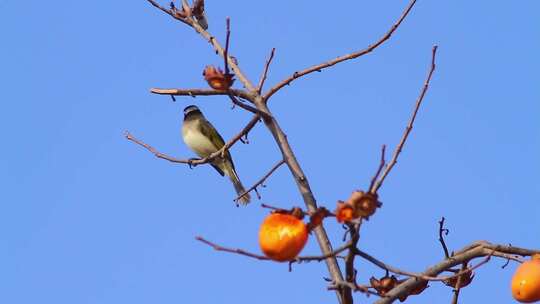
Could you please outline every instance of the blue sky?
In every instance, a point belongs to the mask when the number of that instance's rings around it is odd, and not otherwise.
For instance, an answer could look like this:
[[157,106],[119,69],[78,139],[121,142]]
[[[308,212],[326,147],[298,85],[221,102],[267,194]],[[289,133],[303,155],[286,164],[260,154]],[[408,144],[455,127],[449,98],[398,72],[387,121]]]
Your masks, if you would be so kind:
[[[151,7],[146,1],[4,1],[0,1],[1,70],[0,155],[0,303],[254,303],[297,302],[332,303],[336,299],[322,278],[327,275],[324,264],[301,264],[290,274],[285,264],[267,263],[215,251],[193,240],[197,234],[225,245],[258,251],[257,230],[267,211],[259,207],[260,201],[284,207],[303,204],[289,172],[283,166],[261,191],[263,198],[246,208],[234,208],[232,186],[207,165],[191,169],[159,160],[122,137],[126,129],[162,151],[178,157],[193,157],[180,138],[181,111],[187,104],[197,104],[226,138],[234,135],[251,116],[239,109],[231,111],[229,102],[221,97],[171,99],[149,94],[150,87],[206,87],[201,73],[205,65],[222,62],[193,31]],[[366,187],[377,165],[381,143],[396,146],[425,77],[433,44],[439,44],[438,68],[405,151],[380,192],[384,207],[363,226],[360,248],[391,264],[415,272],[443,258],[437,239],[437,221],[445,215],[450,231],[447,244],[455,250],[478,239],[539,249],[540,188],[538,182],[540,143],[540,60],[540,4],[533,0],[516,2],[420,1],[389,42],[369,55],[295,82],[273,97],[270,106],[283,127],[321,205],[334,208],[336,200],[346,198],[353,189]],[[364,47],[385,33],[407,4],[402,1],[346,1],[337,5],[310,1],[206,1],[211,33],[223,40],[226,15],[232,18],[231,50],[245,72],[256,83],[271,48],[277,48],[267,83],[268,88],[294,71]],[[232,150],[239,176],[248,187],[279,160],[280,153],[262,124],[250,134],[251,145],[236,145]],[[500,270],[504,261],[496,260],[478,270],[474,282],[460,296],[464,303],[510,303],[509,281],[516,264]],[[409,303],[449,303],[452,290],[434,283],[422,296],[412,297]],[[357,266],[361,282],[384,273],[360,260]],[[342,228],[330,220],[326,225],[333,244],[340,244]],[[303,253],[318,254],[315,240],[311,238]],[[358,293],[357,302],[373,302]]]

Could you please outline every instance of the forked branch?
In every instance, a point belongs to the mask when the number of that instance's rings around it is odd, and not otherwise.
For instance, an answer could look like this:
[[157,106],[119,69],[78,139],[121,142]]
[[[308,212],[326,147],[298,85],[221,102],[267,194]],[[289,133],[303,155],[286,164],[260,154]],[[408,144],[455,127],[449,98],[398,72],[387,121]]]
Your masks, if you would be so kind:
[[394,166],[397,162],[398,158],[413,127],[416,117],[425,95],[429,87],[430,82],[435,69],[436,52],[438,47],[435,45],[432,49],[431,65],[426,79],[424,85],[418,98],[417,98],[415,106],[406,128],[401,139],[399,143],[394,151],[392,158],[385,168],[378,180],[374,184],[372,188],[371,192],[376,193],[382,185],[385,179],[388,175]]
[[[294,73],[292,77],[283,81],[273,88],[264,96],[259,93],[259,89],[262,85],[267,72],[266,66],[263,75],[260,86],[255,87],[240,69],[236,61],[229,54],[228,47],[224,48],[218,43],[217,39],[208,32],[192,19],[191,12],[186,0],[182,0],[183,5],[180,17],[184,16],[181,21],[189,25],[207,41],[211,44],[217,54],[226,61],[226,66],[230,67],[235,76],[244,86],[251,96],[248,100],[252,101],[257,108],[266,126],[271,133],[280,149],[283,158],[290,170],[294,178],[308,211],[313,211],[317,209],[317,203],[309,184],[308,180],[296,158],[290,146],[285,134],[272,114],[266,103],[269,97],[283,87],[297,78],[334,65],[340,62],[359,57],[372,51],[389,39],[411,10],[416,1],[412,0],[401,16],[391,29],[379,40],[365,49],[312,67],[300,72]],[[322,225],[313,230],[316,236],[323,255],[327,255],[333,252],[331,244]],[[343,282],[343,276],[336,259],[333,255],[325,260],[333,282]],[[343,304],[352,304],[351,288],[344,285],[337,290],[339,302]],[[148,1],[168,14],[178,19],[178,14],[172,11],[161,8],[152,0]],[[228,30],[227,36],[231,35]],[[270,63],[268,59],[267,67]]]
[[160,5],[160,4],[153,0],[147,0],[149,3],[163,12],[169,15],[175,19],[188,25],[191,26],[189,22],[184,18],[183,13],[182,11],[178,11],[173,5],[171,9],[167,9]]
[[245,191],[245,192],[241,194],[236,198],[235,197],[234,201],[237,201],[250,192],[257,189],[257,187],[263,184],[279,167],[285,163],[285,160],[281,160],[273,166],[265,175],[252,186]]
[[268,74],[269,67],[271,63],[275,53],[275,48],[272,48],[270,55],[265,65],[262,76],[261,77],[259,83],[257,87],[257,93],[260,94],[261,94],[261,92]]
[[213,160],[218,157],[222,157],[224,153],[244,136],[248,134],[255,125],[256,125],[260,118],[260,116],[256,114],[238,134],[231,139],[219,150],[213,153],[207,157],[200,159],[181,159],[170,156],[160,152],[156,149],[148,144],[134,137],[131,133],[127,132],[125,134],[125,138],[143,147],[147,150],[152,153],[157,157],[174,163],[178,163],[187,164],[191,166],[194,166],[211,162]]
[[[288,262],[291,263],[296,263],[312,261],[321,261],[333,257],[347,250],[352,250],[353,254],[357,255],[369,262],[389,272],[411,277],[390,291],[386,297],[382,298],[375,303],[379,304],[384,303],[389,303],[410,291],[425,281],[447,281],[454,278],[458,278],[477,269],[489,262],[492,256],[504,257],[508,255],[515,255],[530,256],[540,252],[539,250],[532,250],[510,246],[493,244],[483,241],[475,242],[459,251],[450,259],[446,259],[428,269],[424,272],[418,273],[402,270],[379,260],[372,256],[356,248],[351,248],[354,243],[352,240],[329,253],[323,255],[305,256],[300,256]],[[214,250],[237,254],[260,260],[271,260],[263,255],[253,253],[242,249],[225,247],[209,241],[199,236],[195,239],[211,246]],[[451,271],[456,265],[465,264],[474,259],[481,257],[485,257],[474,266],[464,267],[459,271],[451,275],[439,276],[440,272]],[[353,281],[346,281],[355,285],[357,283]],[[360,288],[355,291],[365,291]]]
[[412,9],[416,2],[416,0],[412,0],[408,5],[399,18],[390,29],[390,30],[377,41],[366,48],[362,50],[338,57],[334,59],[308,68],[294,73],[289,77],[285,79],[273,87],[264,95],[264,99],[267,100],[274,94],[281,89],[295,80],[301,77],[317,71],[321,71],[326,68],[330,67],[336,64],[362,56],[371,52],[388,40],[401,24],[406,17]]
[[[509,255],[531,256],[532,255],[540,252],[540,250],[533,250],[505,245],[492,244],[484,241],[479,241],[472,244],[455,253],[450,259],[446,259],[430,267],[420,274],[423,276],[430,277],[435,277],[441,273],[461,264],[466,263],[471,260],[480,257],[485,257],[484,263],[477,265],[477,267],[486,263],[491,256],[499,256],[503,257]],[[411,277],[387,293],[385,297],[378,300],[373,304],[387,304],[391,303],[400,297],[405,295],[425,282],[422,280],[418,280],[417,277]],[[462,274],[461,272],[456,275]]]
[[[266,260],[270,261],[272,260],[263,255],[253,253],[242,249],[236,248],[225,247],[212,242],[207,240],[200,236],[197,236],[195,239],[213,248],[214,250],[237,254],[260,260]],[[296,263],[314,261],[320,261],[337,256],[340,253],[346,250],[350,247],[350,242],[333,251],[323,255],[303,256],[296,257],[296,258],[289,261],[289,263]]]
[[210,96],[223,95],[227,96],[230,94],[247,100],[252,101],[253,97],[251,94],[244,90],[235,89],[225,90],[201,89],[172,89],[152,88],[150,91],[151,93],[160,95],[181,96],[188,96],[192,97],[201,96]]

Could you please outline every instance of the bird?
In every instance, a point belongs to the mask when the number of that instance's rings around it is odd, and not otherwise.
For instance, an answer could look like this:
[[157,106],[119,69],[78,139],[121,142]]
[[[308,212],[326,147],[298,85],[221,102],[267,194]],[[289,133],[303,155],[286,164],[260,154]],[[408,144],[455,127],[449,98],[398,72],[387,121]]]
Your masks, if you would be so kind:
[[[194,105],[190,105],[184,108],[184,118],[182,126],[182,134],[183,140],[188,147],[200,157],[204,158],[221,149],[225,144],[224,140],[215,128],[205,117],[199,108]],[[246,206],[250,201],[250,195],[246,191],[239,178],[236,172],[230,152],[226,150],[222,157],[217,157],[210,162],[213,168],[222,176],[228,176],[234,187],[239,197],[238,202]]]

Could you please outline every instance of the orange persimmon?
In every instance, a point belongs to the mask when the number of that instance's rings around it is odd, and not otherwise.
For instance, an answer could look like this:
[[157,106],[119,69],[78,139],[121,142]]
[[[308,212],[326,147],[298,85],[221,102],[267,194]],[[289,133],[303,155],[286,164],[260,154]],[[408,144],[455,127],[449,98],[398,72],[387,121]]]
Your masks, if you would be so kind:
[[540,301],[540,254],[533,254],[530,260],[526,261],[518,267],[512,279],[511,288],[513,296],[517,301],[524,303],[530,303]]
[[267,257],[273,260],[282,262],[294,259],[301,251],[307,242],[308,236],[308,230],[306,224],[300,219],[290,214],[272,213],[263,221],[259,231],[259,244],[262,251]]

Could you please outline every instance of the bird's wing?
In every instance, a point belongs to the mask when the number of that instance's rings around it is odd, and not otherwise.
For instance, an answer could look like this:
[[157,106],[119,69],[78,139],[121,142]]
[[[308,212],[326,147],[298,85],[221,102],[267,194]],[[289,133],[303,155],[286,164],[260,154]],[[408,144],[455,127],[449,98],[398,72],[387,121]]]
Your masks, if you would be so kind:
[[[211,142],[216,144],[216,149],[218,150],[222,148],[225,144],[224,140],[212,124],[208,121],[205,122],[207,123],[203,123],[199,124],[201,133],[205,136],[209,138],[210,138]],[[231,165],[233,170],[235,170],[233,161],[231,156],[228,150],[225,153],[225,159],[229,161]],[[221,171],[220,174],[222,173]]]
[[205,123],[203,122],[199,124],[200,130],[203,135],[211,140],[211,142],[215,144],[215,148],[219,150],[220,149],[226,144],[221,136],[210,122],[206,120]]
[[209,164],[222,176],[224,176],[224,174],[223,170],[216,165],[212,163]]

